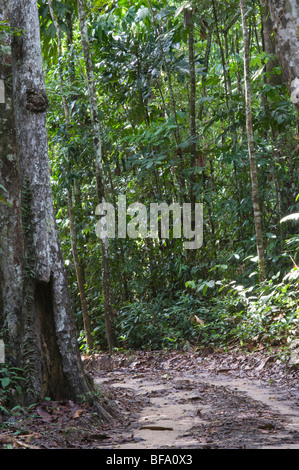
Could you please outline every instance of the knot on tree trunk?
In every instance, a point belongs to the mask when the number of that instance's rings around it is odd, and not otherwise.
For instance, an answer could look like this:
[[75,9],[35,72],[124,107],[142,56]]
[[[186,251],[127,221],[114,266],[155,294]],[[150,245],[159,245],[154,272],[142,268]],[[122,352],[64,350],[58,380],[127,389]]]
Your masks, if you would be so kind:
[[41,113],[46,111],[48,106],[48,100],[45,91],[41,90],[36,90],[32,88],[30,88],[26,90],[27,96],[27,103],[26,108],[30,111],[34,113]]

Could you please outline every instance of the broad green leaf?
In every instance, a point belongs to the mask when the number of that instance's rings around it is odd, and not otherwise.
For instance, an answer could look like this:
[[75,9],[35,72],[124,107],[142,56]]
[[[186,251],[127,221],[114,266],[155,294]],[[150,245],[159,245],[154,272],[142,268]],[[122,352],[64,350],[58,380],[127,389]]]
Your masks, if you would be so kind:
[[3,377],[5,378],[1,379],[1,383],[3,388],[5,388],[10,384],[11,380],[9,377]]

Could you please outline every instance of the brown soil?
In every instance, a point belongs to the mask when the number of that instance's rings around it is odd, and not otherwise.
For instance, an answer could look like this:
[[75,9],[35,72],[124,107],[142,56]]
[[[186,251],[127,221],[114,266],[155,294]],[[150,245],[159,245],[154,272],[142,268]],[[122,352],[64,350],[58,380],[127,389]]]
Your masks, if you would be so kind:
[[255,449],[268,448],[299,449],[299,391],[298,370],[291,368],[275,354],[267,355],[262,350],[248,353],[233,350],[228,353],[203,351],[199,352],[141,352],[111,357],[103,354],[84,359],[86,369],[100,387],[105,401],[110,401],[118,415],[109,423],[101,423],[89,405],[79,407],[71,402],[58,403],[52,402],[36,405],[29,414],[11,417],[0,430],[0,448],[42,448],[46,449],[65,448],[88,449]]

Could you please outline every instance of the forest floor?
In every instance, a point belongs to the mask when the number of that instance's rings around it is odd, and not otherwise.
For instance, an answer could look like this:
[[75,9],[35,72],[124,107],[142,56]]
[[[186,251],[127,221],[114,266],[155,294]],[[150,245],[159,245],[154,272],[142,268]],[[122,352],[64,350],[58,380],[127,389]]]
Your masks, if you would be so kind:
[[104,402],[110,402],[117,414],[110,423],[101,423],[89,405],[79,407],[71,401],[62,403],[51,401],[35,405],[29,413],[12,416],[0,429],[0,448],[61,449],[244,449],[299,449],[299,371],[291,367],[276,354],[266,353],[262,346],[257,352],[245,353],[235,349],[228,352],[218,351],[199,351],[179,352],[175,351],[135,352],[110,356],[104,353],[83,359],[86,369],[100,387]]

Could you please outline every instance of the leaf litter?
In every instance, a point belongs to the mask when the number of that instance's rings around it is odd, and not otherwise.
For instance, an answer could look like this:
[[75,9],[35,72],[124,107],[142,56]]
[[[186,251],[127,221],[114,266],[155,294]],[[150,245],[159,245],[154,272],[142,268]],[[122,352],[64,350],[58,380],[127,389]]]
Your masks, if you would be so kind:
[[28,413],[13,415],[3,424],[0,433],[0,447],[33,448],[124,449],[190,448],[194,449],[267,448],[299,448],[299,389],[298,370],[288,366],[288,362],[277,353],[268,354],[262,349],[249,353],[235,349],[225,352],[220,350],[160,351],[120,353],[114,355],[100,354],[83,358],[85,369],[99,387],[102,398],[111,402],[118,413],[109,424],[101,421],[90,404],[78,405],[71,401],[59,402],[50,401],[38,404]]

